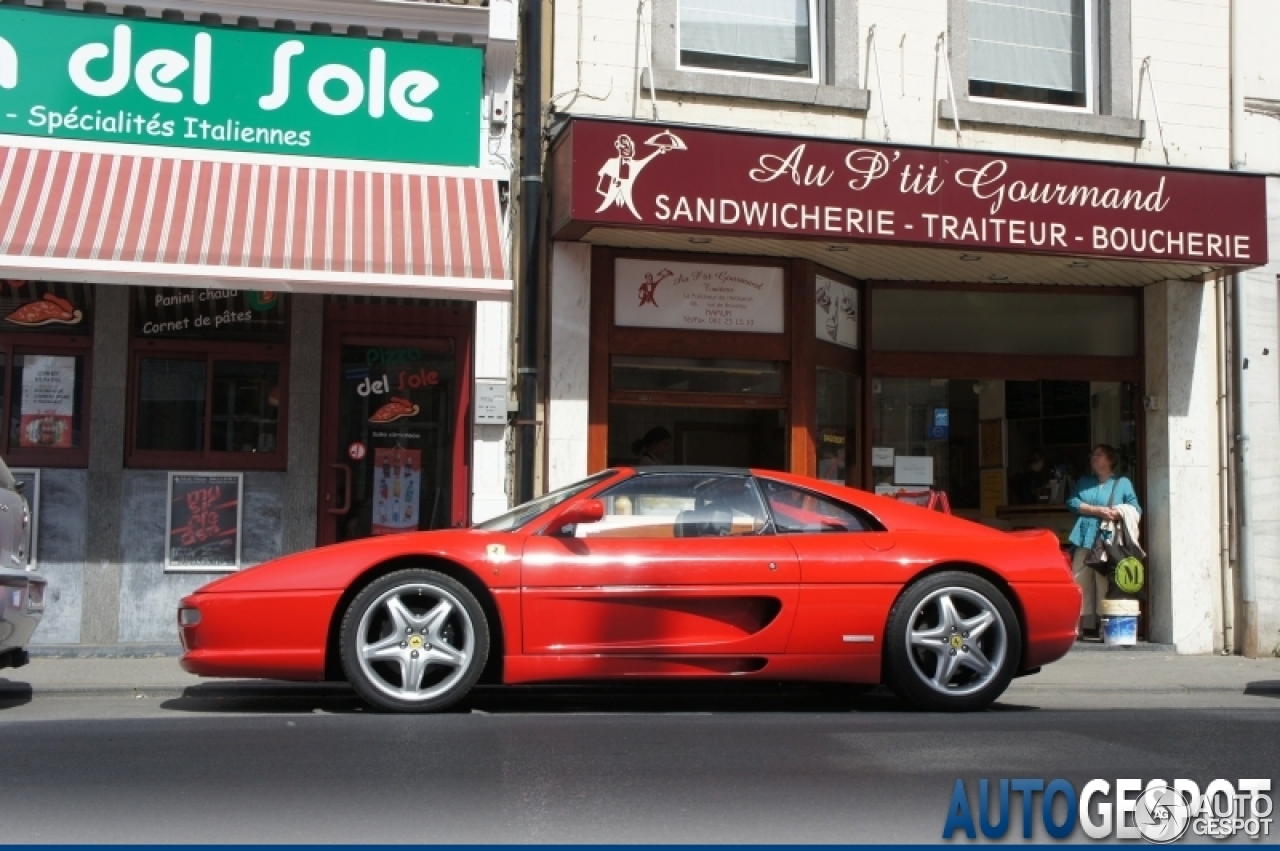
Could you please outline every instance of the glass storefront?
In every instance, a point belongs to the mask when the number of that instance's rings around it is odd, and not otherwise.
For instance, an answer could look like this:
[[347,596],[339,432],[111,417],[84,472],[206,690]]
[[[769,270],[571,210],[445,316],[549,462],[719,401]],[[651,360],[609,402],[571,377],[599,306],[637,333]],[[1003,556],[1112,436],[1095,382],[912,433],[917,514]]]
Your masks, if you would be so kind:
[[1040,380],[893,378],[873,378],[872,435],[872,485],[881,493],[922,486],[946,492],[954,513],[1011,528],[1048,525],[1061,531],[1069,522],[1065,505],[1076,479],[1089,473],[1089,449],[1100,442],[1114,446],[1122,457],[1120,473],[1138,482],[1139,453],[1135,409],[1137,384],[1130,382]]
[[1131,291],[1099,292],[1056,287],[1034,292],[916,285],[882,285],[872,290],[871,486],[883,493],[922,487],[945,492],[954,512],[1004,528],[1050,527],[1065,535],[1073,521],[1064,505],[1077,478],[1089,473],[1089,449],[1100,442],[1114,446],[1122,457],[1120,473],[1140,483],[1140,450],[1136,411],[1141,371],[1140,301]]
[[675,405],[664,406],[612,405],[610,411],[609,466],[627,466],[638,462],[640,453],[635,451],[638,442],[653,429],[660,428],[670,435],[670,445],[662,450],[657,460],[670,464],[785,469],[786,411],[779,409],[754,410]]
[[861,381],[856,375],[824,367],[818,367],[816,377],[816,424],[814,436],[817,455],[817,477],[821,480],[853,485],[859,484],[858,407]]
[[[594,330],[606,339],[593,360],[591,468],[644,463],[692,464],[778,468],[916,501],[944,493],[952,512],[1003,529],[1051,527],[1065,540],[1073,520],[1065,504],[1077,479],[1089,473],[1090,447],[1103,442],[1119,450],[1122,473],[1142,487],[1139,421],[1142,339],[1140,290],[1049,286],[1033,287],[858,282],[809,263],[743,265],[743,258],[707,258],[694,264],[675,254],[614,251],[614,276],[596,280]],[[654,452],[637,446],[651,435],[666,435]],[[707,289],[704,282],[731,280],[738,289]],[[764,321],[784,304],[785,322]],[[775,284],[784,289],[763,302]]]

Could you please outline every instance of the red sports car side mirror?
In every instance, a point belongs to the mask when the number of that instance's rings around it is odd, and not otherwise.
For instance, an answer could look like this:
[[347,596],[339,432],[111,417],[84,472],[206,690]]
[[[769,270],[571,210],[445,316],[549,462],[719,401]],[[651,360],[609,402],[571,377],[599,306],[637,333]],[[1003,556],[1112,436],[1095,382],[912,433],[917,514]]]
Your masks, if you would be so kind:
[[596,499],[587,499],[574,503],[566,508],[557,519],[555,532],[560,532],[565,526],[587,523],[596,523],[603,519],[605,512],[603,501]]

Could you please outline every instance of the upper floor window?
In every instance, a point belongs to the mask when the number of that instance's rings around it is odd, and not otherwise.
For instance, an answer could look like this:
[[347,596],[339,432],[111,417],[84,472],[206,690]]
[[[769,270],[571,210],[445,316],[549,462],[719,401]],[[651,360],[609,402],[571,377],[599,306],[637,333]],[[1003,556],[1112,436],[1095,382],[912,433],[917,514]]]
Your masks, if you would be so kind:
[[818,0],[679,0],[678,32],[679,62],[681,67],[736,73],[776,76],[819,82],[819,33]]
[[1062,108],[1091,109],[1094,71],[1093,22],[1095,0],[969,0],[969,95]]

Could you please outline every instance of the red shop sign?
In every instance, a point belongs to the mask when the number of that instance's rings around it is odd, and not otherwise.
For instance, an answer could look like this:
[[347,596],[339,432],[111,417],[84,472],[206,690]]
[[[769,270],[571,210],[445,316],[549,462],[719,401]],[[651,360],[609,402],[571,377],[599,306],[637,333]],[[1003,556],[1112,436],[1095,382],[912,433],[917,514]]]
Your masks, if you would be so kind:
[[860,241],[1189,263],[1217,267],[1250,267],[1267,263],[1265,177],[1257,175],[983,153],[577,118],[558,141],[554,155],[553,233],[560,239],[576,239],[595,226],[658,228],[683,231]]

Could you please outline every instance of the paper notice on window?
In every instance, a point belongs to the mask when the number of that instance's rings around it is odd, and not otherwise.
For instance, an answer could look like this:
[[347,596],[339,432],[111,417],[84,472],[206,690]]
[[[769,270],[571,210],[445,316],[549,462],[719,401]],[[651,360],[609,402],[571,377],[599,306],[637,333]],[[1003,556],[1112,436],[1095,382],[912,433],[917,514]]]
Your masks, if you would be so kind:
[[73,425],[75,382],[75,357],[26,355],[23,362],[19,445],[26,447],[70,448],[73,444]]
[[934,459],[930,456],[896,456],[893,461],[894,475],[894,483],[898,485],[919,485],[930,487],[934,484]]
[[371,529],[372,535],[384,535],[413,531],[419,528],[422,487],[421,450],[396,448],[375,448],[373,517]]
[[894,467],[895,450],[891,447],[872,447],[872,466],[879,468],[890,468]]
[[981,516],[986,517],[995,517],[997,513],[997,508],[1005,502],[1005,471],[1001,469],[981,470],[980,477],[980,500]]

